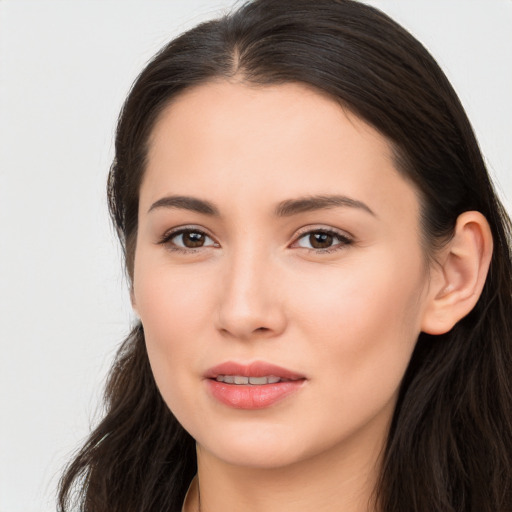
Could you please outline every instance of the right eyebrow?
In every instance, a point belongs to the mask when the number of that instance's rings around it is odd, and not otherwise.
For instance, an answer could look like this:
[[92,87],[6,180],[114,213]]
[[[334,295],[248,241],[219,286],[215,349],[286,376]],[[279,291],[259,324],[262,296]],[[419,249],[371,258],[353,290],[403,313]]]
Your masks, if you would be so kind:
[[374,216],[377,216],[370,208],[370,207],[361,201],[342,195],[317,195],[315,196],[308,196],[295,199],[286,200],[279,203],[276,208],[276,215],[283,217],[295,215],[300,213],[323,209],[327,209],[337,207],[348,207],[360,209]]
[[207,215],[215,216],[219,217],[219,211],[211,202],[188,196],[173,195],[171,196],[166,196],[161,198],[152,204],[147,213],[159,208],[172,208],[188,210]]

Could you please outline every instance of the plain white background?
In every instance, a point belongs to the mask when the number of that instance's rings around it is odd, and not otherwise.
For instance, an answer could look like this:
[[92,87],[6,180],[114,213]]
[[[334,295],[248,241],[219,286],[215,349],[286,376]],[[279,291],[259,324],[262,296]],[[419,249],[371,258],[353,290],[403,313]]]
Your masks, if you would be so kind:
[[[132,320],[118,246],[106,215],[105,182],[111,159],[116,117],[132,81],[150,57],[173,36],[233,4],[232,0],[89,0],[0,0],[0,423],[0,512],[43,512],[55,510],[54,494],[59,472],[101,413],[100,398],[105,375],[116,349],[129,330]],[[512,211],[512,0],[378,0],[372,2],[401,22],[432,51],[456,88],[474,126],[489,167],[507,207]]]

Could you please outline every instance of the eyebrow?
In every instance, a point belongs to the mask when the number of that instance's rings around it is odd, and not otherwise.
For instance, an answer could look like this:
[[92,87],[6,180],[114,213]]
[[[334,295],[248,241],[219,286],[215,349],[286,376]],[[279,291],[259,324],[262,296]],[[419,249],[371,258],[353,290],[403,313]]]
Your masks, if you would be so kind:
[[282,217],[291,216],[297,214],[316,210],[340,207],[347,207],[360,209],[376,217],[376,214],[372,211],[370,207],[363,202],[343,195],[316,195],[283,201],[278,204],[275,210],[276,215]]
[[[342,195],[316,195],[281,201],[275,208],[275,215],[279,217],[286,217],[310,211],[340,207],[347,207],[360,209],[376,217],[376,214],[364,202]],[[212,203],[208,201],[188,196],[175,195],[161,198],[152,204],[147,213],[159,208],[170,208],[183,209],[211,216],[220,216],[218,208]]]
[[174,195],[176,196],[167,196],[160,199],[153,203],[147,213],[159,208],[173,208],[189,210],[199,213],[214,216],[219,216],[219,211],[211,202],[204,200],[186,196]]

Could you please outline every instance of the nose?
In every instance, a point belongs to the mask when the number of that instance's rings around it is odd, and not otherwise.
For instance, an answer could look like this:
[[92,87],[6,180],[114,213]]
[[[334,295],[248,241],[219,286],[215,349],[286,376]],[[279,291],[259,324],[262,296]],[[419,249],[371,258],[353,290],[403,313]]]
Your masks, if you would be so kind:
[[218,305],[217,328],[223,335],[242,340],[247,340],[255,338],[270,338],[278,336],[285,330],[287,322],[284,304],[284,298],[280,292],[282,288],[279,284],[278,269],[275,261],[263,252],[246,248],[225,261],[222,276],[222,281]]

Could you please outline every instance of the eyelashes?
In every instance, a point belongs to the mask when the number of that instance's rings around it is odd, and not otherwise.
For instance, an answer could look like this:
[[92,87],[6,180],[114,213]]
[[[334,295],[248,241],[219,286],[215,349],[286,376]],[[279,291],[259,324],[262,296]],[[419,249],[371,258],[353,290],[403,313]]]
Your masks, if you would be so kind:
[[216,242],[206,233],[204,231],[194,227],[185,227],[169,231],[164,234],[158,243],[166,246],[172,251],[185,253],[190,252],[195,252],[199,249],[206,247],[220,247],[220,245]]
[[[337,230],[330,228],[305,228],[295,235],[294,240],[289,246],[291,248],[301,248],[313,253],[326,254],[338,251],[353,243],[353,239],[346,234]],[[170,251],[187,254],[194,253],[207,248],[219,248],[220,244],[209,235],[205,231],[194,226],[187,226],[167,231],[160,239],[157,244],[166,246]]]
[[306,231],[301,233],[296,237],[296,241],[290,247],[299,247],[318,252],[330,253],[342,249],[351,244],[354,241],[346,235],[336,230],[330,229],[323,228],[319,229],[309,229]]

